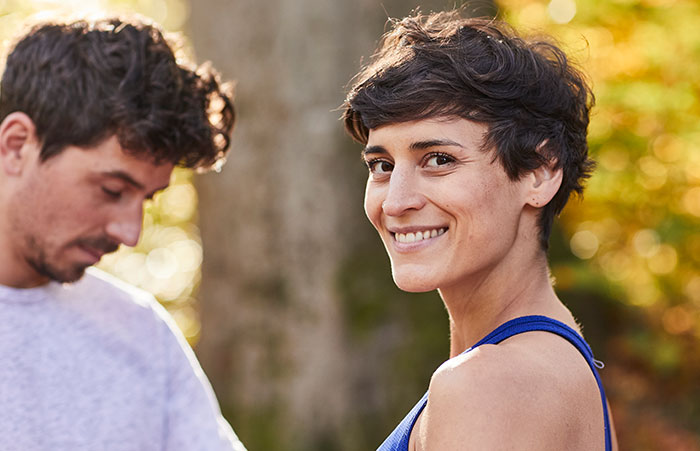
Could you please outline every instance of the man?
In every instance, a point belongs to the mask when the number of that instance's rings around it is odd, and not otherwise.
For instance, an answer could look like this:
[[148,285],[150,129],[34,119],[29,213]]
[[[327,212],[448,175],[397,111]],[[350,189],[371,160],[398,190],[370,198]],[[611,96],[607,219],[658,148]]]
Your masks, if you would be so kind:
[[0,450],[244,450],[220,412],[212,391],[190,348],[168,315],[151,296],[90,267],[121,244],[135,246],[141,230],[143,202],[168,185],[174,165],[204,170],[222,162],[235,120],[230,96],[210,69],[193,69],[180,64],[162,33],[154,25],[110,19],[93,23],[43,24],[33,29],[16,44],[8,58],[0,89],[0,344]]

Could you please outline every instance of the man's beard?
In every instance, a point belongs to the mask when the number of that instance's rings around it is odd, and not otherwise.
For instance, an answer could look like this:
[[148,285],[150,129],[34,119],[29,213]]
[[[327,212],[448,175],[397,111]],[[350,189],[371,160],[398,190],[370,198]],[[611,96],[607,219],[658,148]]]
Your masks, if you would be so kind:
[[91,265],[83,264],[75,264],[67,268],[60,268],[49,263],[42,255],[37,258],[28,258],[27,262],[39,275],[61,283],[69,283],[77,281],[83,276],[86,269]]
[[[30,250],[29,254],[26,258],[27,263],[41,276],[62,283],[69,283],[77,281],[83,276],[85,271],[92,264],[80,263],[66,264],[52,263],[48,257],[44,249],[34,237],[27,237],[27,243]],[[117,250],[119,245],[105,237],[91,237],[89,238],[80,238],[68,244],[65,248],[80,246],[98,250],[104,254],[111,253]]]

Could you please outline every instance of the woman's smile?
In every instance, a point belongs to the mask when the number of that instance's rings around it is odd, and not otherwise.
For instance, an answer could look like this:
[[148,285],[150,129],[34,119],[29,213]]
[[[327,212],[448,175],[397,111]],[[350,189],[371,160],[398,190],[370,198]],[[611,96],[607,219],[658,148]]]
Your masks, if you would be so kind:
[[485,126],[462,119],[438,118],[384,126],[370,131],[364,157],[370,172],[365,195],[365,211],[382,238],[391,260],[394,279],[398,286],[407,291],[427,291],[453,284],[496,265],[508,254],[518,233],[520,215],[525,203],[522,183],[511,181],[499,163],[494,161],[492,152],[482,149]]
[[436,228],[407,228],[403,230],[415,229],[418,231],[390,231],[389,234],[392,237],[391,246],[395,252],[403,254],[418,252],[439,242],[443,236],[447,233],[448,227],[438,227]]
[[427,228],[421,229],[424,231],[410,232],[389,232],[395,240],[400,243],[410,243],[419,242],[424,240],[428,240],[439,236],[444,234],[447,230],[444,226],[439,228]]

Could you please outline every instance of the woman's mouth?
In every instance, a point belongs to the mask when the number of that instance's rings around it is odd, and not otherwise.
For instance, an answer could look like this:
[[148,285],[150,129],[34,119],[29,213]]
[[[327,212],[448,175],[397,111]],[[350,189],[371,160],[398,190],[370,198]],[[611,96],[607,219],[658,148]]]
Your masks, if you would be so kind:
[[433,229],[429,229],[422,231],[405,233],[401,233],[391,232],[394,240],[400,243],[413,243],[425,240],[439,236],[443,234],[447,231],[447,228],[443,227],[441,228]]

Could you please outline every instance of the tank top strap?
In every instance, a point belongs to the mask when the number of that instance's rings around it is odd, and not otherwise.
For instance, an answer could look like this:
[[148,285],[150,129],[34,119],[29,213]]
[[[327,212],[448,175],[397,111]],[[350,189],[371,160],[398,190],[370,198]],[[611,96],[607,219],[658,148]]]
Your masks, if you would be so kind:
[[593,359],[593,354],[591,348],[579,334],[567,325],[561,322],[545,316],[537,315],[532,315],[515,318],[501,325],[486,336],[465,352],[484,344],[498,344],[506,339],[518,334],[531,331],[545,331],[557,334],[568,340],[588,359]]
[[[466,353],[484,344],[497,344],[517,334],[533,331],[544,331],[556,334],[564,338],[576,347],[586,360],[597,382],[602,401],[604,417],[605,451],[612,451],[611,430],[606,398],[602,383],[596,368],[602,367],[602,363],[596,361],[590,348],[581,335],[564,323],[545,316],[532,315],[530,316],[519,317],[502,324],[470,348],[463,352]],[[379,447],[376,451],[407,451],[410,435],[418,417],[427,404],[428,393],[426,393],[403,420]]]
[[603,367],[603,363],[596,360],[590,347],[580,334],[567,325],[557,320],[542,315],[531,315],[513,319],[501,325],[466,351],[467,352],[483,344],[497,344],[508,338],[521,333],[533,331],[544,331],[556,334],[564,338],[577,348],[586,360],[596,380],[599,390],[603,407],[605,442],[605,451],[612,451],[612,441],[608,408],[603,385],[597,369]]

